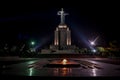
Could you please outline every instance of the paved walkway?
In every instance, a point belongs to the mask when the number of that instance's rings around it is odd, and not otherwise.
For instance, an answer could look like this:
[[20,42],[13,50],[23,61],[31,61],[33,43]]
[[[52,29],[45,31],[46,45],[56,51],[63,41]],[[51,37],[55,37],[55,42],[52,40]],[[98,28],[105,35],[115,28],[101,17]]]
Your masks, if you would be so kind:
[[[104,76],[120,76],[120,65],[113,64],[107,63],[101,61],[96,61],[98,60],[97,58],[79,58],[81,59],[75,58],[70,58],[68,59],[73,60],[79,62],[81,66],[76,68],[77,67],[67,68],[56,68],[58,67],[54,68],[45,67],[43,66],[47,64],[51,61],[49,60],[53,60],[53,58],[44,58],[40,59],[32,60],[20,63],[9,65],[4,68],[0,70],[1,75],[14,75],[31,76],[64,76],[81,77],[87,77]],[[99,58],[99,59],[103,60],[103,58]],[[105,58],[104,60],[106,60]]]

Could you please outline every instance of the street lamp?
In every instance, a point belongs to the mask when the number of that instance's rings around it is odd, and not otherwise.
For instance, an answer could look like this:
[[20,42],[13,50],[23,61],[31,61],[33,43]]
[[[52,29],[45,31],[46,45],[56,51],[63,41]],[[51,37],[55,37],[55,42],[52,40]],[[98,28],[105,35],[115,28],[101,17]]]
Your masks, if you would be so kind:
[[91,41],[90,43],[93,49],[92,50],[93,53],[96,53],[95,45],[95,41]]
[[97,36],[93,41],[89,41],[90,43],[90,45],[95,46],[96,44],[94,43],[98,40],[99,36]]
[[95,43],[98,38],[99,37],[95,38],[95,40],[91,41],[89,41],[92,48],[91,52],[92,51],[94,53],[96,53],[97,52],[95,48],[96,44],[97,43]]
[[96,44],[95,43],[94,41],[90,41],[90,43],[92,46]]
[[35,41],[31,41],[31,50],[30,48],[31,52],[35,52],[35,47],[34,49]]
[[33,40],[31,43],[32,46],[36,44],[35,43]]

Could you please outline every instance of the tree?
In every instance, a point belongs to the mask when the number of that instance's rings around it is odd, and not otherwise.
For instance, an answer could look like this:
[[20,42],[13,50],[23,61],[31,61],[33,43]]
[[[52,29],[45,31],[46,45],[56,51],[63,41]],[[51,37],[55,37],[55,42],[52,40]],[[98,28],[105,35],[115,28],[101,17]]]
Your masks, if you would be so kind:
[[110,50],[109,49],[110,54],[117,56],[120,56],[119,51],[119,43],[115,40],[109,42]]

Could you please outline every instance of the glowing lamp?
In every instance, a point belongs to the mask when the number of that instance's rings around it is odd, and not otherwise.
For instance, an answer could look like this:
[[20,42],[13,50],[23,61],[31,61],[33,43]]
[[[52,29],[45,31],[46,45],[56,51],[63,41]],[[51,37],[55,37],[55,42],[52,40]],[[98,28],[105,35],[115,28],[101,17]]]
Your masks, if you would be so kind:
[[33,41],[32,40],[31,45],[35,45],[35,42]]

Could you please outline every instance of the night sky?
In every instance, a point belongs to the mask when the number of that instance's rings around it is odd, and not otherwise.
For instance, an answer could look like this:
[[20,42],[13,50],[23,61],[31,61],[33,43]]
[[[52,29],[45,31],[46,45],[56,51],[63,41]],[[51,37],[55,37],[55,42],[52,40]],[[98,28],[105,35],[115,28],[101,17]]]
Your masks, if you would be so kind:
[[60,16],[57,15],[57,11],[61,10],[61,8],[64,8],[65,12],[70,14],[67,16],[66,17],[66,23],[70,29],[72,34],[72,40],[73,44],[83,44],[84,46],[84,41],[81,41],[85,39],[90,40],[94,39],[98,36],[100,37],[98,38],[99,44],[103,45],[113,40],[119,41],[120,40],[119,35],[119,25],[120,27],[119,20],[119,14],[118,5],[111,2],[112,3],[98,3],[88,3],[76,3],[78,2],[70,3],[62,3],[62,5],[56,3],[56,5],[51,5],[51,3],[34,2],[32,3],[20,3],[22,4],[16,3],[4,3],[4,4],[0,6],[1,7],[0,14],[0,32],[1,40],[11,42],[18,41],[23,39],[27,40],[32,39],[36,40],[39,42],[51,44],[53,43],[54,33],[55,30],[58,25],[59,25],[60,21]]

